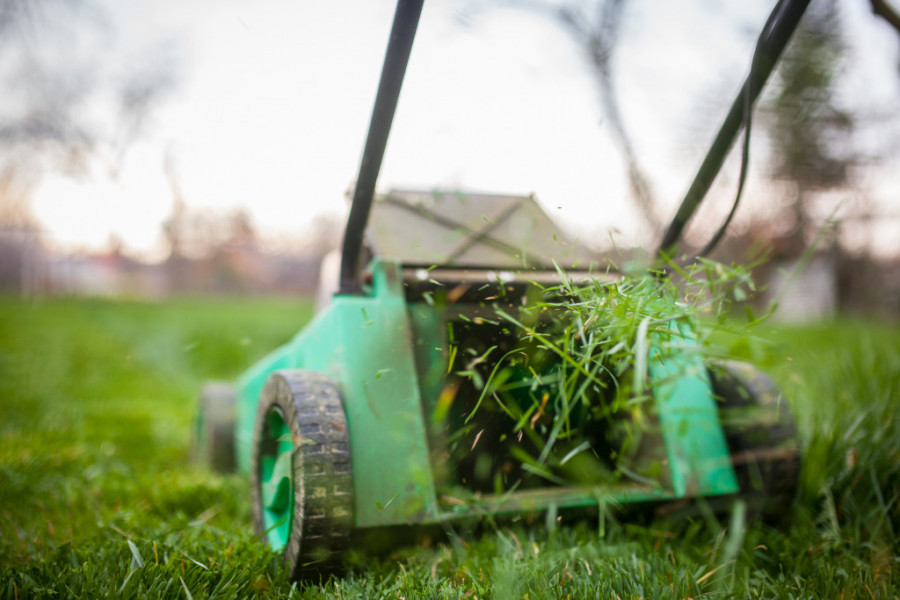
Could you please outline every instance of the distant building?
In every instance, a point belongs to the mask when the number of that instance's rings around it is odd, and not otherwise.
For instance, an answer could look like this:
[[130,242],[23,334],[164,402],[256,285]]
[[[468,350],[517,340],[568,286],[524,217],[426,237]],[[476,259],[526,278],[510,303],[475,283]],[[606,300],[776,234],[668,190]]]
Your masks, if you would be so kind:
[[43,291],[47,278],[46,265],[47,255],[41,242],[39,230],[33,226],[21,225],[1,225],[0,230],[0,291],[8,293],[13,292],[29,295]]
[[835,317],[839,308],[837,260],[830,254],[822,253],[814,255],[806,263],[802,259],[788,260],[776,260],[767,265],[765,285],[766,289],[764,297],[767,305],[774,301],[779,303],[773,316],[776,320],[788,322],[803,322],[824,320]]

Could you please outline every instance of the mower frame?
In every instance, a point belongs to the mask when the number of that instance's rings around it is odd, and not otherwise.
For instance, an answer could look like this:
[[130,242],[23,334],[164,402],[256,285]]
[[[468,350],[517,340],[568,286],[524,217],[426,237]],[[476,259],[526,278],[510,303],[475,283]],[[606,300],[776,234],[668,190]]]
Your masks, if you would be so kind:
[[[375,197],[376,183],[424,0],[399,0],[343,242],[339,290],[329,305],[288,342],[249,368],[235,383],[234,448],[237,468],[265,490],[254,492],[254,503],[267,494],[270,502],[277,503],[288,522],[276,523],[278,535],[257,524],[272,545],[297,561],[292,572],[301,575],[312,555],[298,549],[304,538],[294,534],[305,514],[289,508],[308,501],[296,478],[307,462],[316,469],[323,464],[304,455],[307,443],[312,454],[327,448],[351,462],[352,497],[349,527],[357,529],[444,522],[488,515],[738,494],[740,486],[717,407],[708,366],[694,349],[689,326],[672,326],[683,351],[662,353],[662,340],[652,337],[646,358],[666,474],[660,481],[593,482],[460,495],[435,474],[446,465],[436,464],[434,419],[444,391],[443,381],[452,368],[446,324],[464,310],[490,310],[483,297],[505,297],[516,306],[528,301],[538,279],[559,281],[564,275],[547,266],[503,274],[470,265],[436,265],[423,278],[420,266],[377,255],[364,266],[363,237]],[[676,217],[667,230],[661,248],[669,253],[705,194],[809,0],[779,0],[759,40],[753,68]],[[281,453],[262,468],[257,461],[258,444],[268,408],[260,399],[271,393],[269,382],[278,379],[282,388],[294,379],[283,374],[302,371],[313,373],[320,388],[325,375],[339,394],[343,415],[330,421],[327,415],[309,425],[309,440],[302,426],[289,435],[281,433],[267,443]],[[435,303],[432,292],[476,284],[487,291],[481,298]],[[277,409],[280,432],[303,416],[281,414],[291,401],[282,397]],[[312,394],[296,403],[300,411],[309,409]],[[328,517],[312,500],[313,518]],[[330,495],[327,485],[312,491]],[[336,435],[325,440],[323,428]],[[343,462],[335,468],[345,477]],[[259,480],[264,470],[271,481]]]

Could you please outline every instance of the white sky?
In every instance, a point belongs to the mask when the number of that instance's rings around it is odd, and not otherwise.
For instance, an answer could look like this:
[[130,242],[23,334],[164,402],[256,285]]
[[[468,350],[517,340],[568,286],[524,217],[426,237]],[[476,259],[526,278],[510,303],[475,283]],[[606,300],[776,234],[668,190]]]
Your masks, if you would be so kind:
[[[343,194],[356,175],[393,12],[393,0],[336,0],[328,2],[294,2],[270,0],[161,0],[150,4],[103,2],[119,32],[116,51],[135,54],[161,40],[171,40],[181,82],[155,112],[145,136],[128,151],[119,177],[113,182],[100,165],[83,180],[50,177],[36,195],[33,210],[54,238],[64,246],[100,247],[114,234],[143,256],[162,257],[161,224],[172,208],[172,196],[163,168],[166,155],[174,158],[185,200],[190,208],[249,209],[262,234],[272,236],[301,235],[316,213],[343,213]],[[538,14],[507,9],[480,12],[463,27],[457,17],[466,0],[431,0],[426,3],[378,187],[420,187],[520,193],[534,192],[555,219],[579,236],[607,238],[613,227],[628,241],[654,243],[637,223],[628,201],[619,156],[606,133],[593,80],[578,48],[565,32]],[[640,0],[630,14],[616,66],[622,103],[640,155],[671,214],[749,66],[750,52],[772,2],[740,2],[726,10],[710,0]],[[873,27],[864,0],[846,0],[848,16],[864,32],[859,47],[875,76],[855,73],[870,95],[889,97],[896,91],[896,34],[886,27]]]

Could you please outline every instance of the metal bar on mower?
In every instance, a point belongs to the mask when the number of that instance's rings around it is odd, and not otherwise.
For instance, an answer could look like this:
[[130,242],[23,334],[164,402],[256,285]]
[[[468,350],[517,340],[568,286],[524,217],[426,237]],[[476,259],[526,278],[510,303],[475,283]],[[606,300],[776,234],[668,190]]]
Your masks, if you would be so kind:
[[680,206],[664,235],[657,254],[672,254],[677,242],[688,222],[704,199],[744,123],[745,111],[751,110],[780,56],[811,0],[779,0],[758,39],[751,70],[742,87]]
[[[473,236],[478,236],[480,231],[451,219],[396,199],[389,195],[382,200],[384,202],[426,218],[430,221],[453,231],[460,231],[467,233],[467,238]],[[520,249],[486,234],[476,241],[478,241],[502,251],[506,251],[514,255],[520,251]],[[451,253],[448,257],[448,263],[455,256]]]
[[[472,230],[455,246],[450,251],[447,255],[447,263],[454,263],[465,252],[479,242],[484,241],[498,242],[490,234],[511,216],[519,207],[519,203],[518,199],[512,199],[495,214],[489,217],[484,216],[484,224],[478,228]],[[514,256],[518,252],[514,248],[513,252]]]
[[374,106],[343,241],[339,290],[338,294],[359,294],[362,290],[360,257],[363,238],[374,196],[375,188],[408,62],[424,0],[398,0]]

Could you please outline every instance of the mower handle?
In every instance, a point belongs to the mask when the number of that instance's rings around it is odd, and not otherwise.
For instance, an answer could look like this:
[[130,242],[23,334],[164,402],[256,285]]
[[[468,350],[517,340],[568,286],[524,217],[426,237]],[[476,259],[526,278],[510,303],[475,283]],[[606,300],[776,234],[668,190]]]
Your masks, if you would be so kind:
[[673,219],[666,230],[657,253],[671,256],[684,229],[706,196],[737,136],[780,56],[811,0],[779,0],[769,17],[758,39],[750,72],[733,103],[716,137]]
[[398,0],[374,106],[343,240],[339,288],[338,294],[358,294],[362,292],[361,267],[360,263],[363,238],[375,192],[375,188],[408,62],[424,0]]

